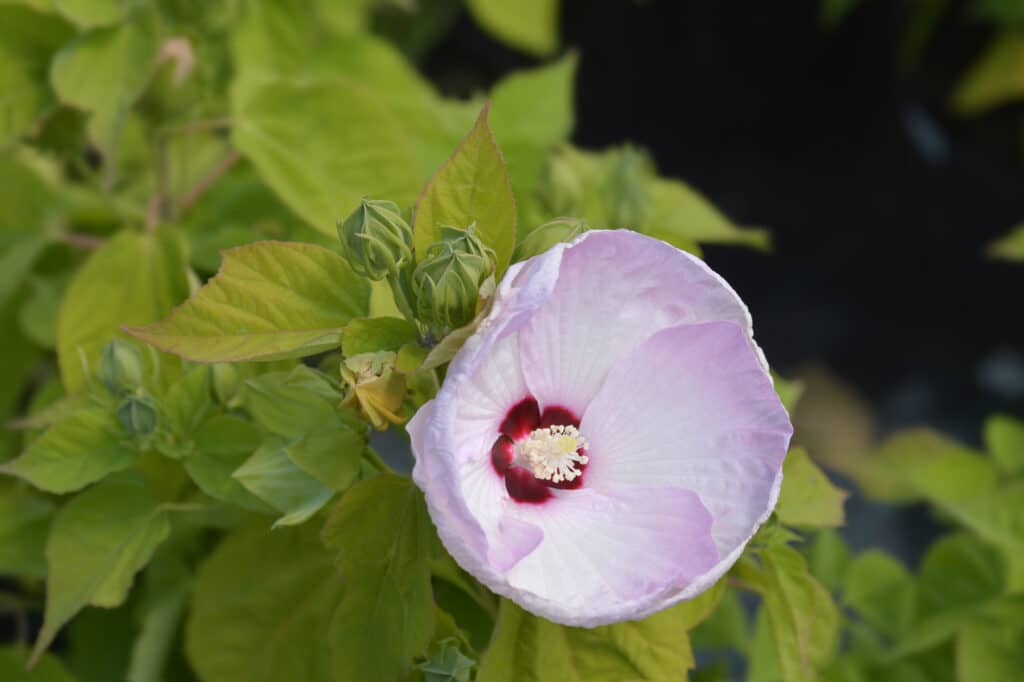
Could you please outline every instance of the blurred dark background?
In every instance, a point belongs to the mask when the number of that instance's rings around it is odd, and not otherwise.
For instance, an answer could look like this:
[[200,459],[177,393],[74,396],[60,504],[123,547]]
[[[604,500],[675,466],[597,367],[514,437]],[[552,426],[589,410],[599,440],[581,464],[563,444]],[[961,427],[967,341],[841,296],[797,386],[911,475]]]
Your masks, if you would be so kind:
[[[1024,301],[1021,297],[1024,269],[986,258],[983,247],[1024,219],[1021,109],[1012,106],[972,119],[951,116],[947,103],[951,87],[992,36],[992,29],[974,18],[968,4],[952,2],[912,67],[903,65],[912,1],[865,0],[834,28],[823,25],[819,1],[756,2],[569,0],[562,8],[562,42],[581,53],[575,143],[589,149],[631,141],[649,149],[663,174],[689,181],[739,224],[770,227],[775,241],[774,253],[762,254],[738,248],[707,248],[706,259],[736,287],[753,312],[757,336],[775,367],[785,374],[810,363],[822,365],[855,388],[873,407],[882,431],[927,422],[976,443],[984,415],[1018,407],[1024,392]],[[449,37],[427,56],[425,70],[442,88],[476,80],[490,81],[531,61],[489,39],[468,17],[461,17]]]
[[[948,102],[954,84],[993,36],[993,29],[976,18],[969,3],[952,1],[914,57],[907,40],[914,0],[864,0],[838,26],[826,27],[818,0],[758,2],[571,0],[562,5],[563,45],[580,50],[575,144],[595,149],[630,141],[649,149],[663,174],[689,181],[739,224],[770,227],[776,247],[770,255],[732,247],[706,248],[705,259],[734,286],[752,309],[757,337],[776,369],[789,376],[805,373],[848,387],[860,400],[856,428],[879,436],[907,426],[927,425],[978,445],[985,417],[997,411],[1020,413],[1024,400],[1024,268],[987,258],[984,247],[1024,219],[1024,107],[1010,106],[971,119],[952,115]],[[486,83],[533,62],[491,40],[464,15],[446,40],[427,55],[424,70],[443,90],[456,91],[478,81]],[[855,546],[880,545],[914,562],[938,530],[925,508],[899,510],[872,504],[855,495],[848,505],[847,539]]]

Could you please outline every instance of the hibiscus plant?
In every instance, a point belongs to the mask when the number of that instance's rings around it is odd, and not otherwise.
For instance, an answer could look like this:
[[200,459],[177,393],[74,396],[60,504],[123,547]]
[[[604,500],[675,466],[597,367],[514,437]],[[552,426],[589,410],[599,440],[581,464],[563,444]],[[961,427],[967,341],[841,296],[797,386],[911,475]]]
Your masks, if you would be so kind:
[[768,249],[768,233],[736,226],[685,182],[659,176],[648,154],[630,145],[592,152],[572,147],[574,52],[556,57],[555,3],[467,2],[480,24],[510,45],[547,59],[466,100],[443,96],[411,64],[459,10],[335,0],[1,3],[0,314],[3,318],[0,465],[0,615],[14,627],[0,647],[0,680],[107,682],[436,682],[684,680],[941,680],[953,668],[966,680],[1001,680],[1020,650],[1024,547],[1021,523],[1024,425],[1001,415],[986,428],[989,455],[923,430],[899,434],[839,471],[868,496],[892,504],[928,502],[953,529],[929,551],[916,574],[877,548],[853,553],[839,536],[845,497],[792,434],[802,386],[776,376],[755,340],[752,315],[733,289],[701,260],[701,243]]

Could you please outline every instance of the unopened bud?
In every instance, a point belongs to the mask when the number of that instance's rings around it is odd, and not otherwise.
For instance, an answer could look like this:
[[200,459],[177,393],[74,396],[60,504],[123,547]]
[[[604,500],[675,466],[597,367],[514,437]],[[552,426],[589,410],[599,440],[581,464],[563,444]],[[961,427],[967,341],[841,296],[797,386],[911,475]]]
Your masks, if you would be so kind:
[[539,196],[545,207],[547,215],[570,215],[578,213],[582,207],[584,199],[584,191],[579,172],[572,162],[568,151],[564,151],[550,155],[544,167],[538,190]]
[[122,402],[118,407],[116,413],[119,420],[127,432],[135,436],[144,436],[150,434],[156,429],[158,414],[155,406],[150,399],[142,396],[131,396]]
[[627,145],[614,154],[610,160],[611,166],[608,177],[606,191],[608,214],[608,226],[615,228],[626,227],[635,229],[646,225],[649,211],[649,200],[646,187],[648,181],[654,174],[653,164],[648,155],[641,150]]
[[434,244],[429,248],[413,274],[412,285],[416,300],[418,318],[438,330],[449,330],[463,326],[474,319],[479,303],[481,286],[495,271],[495,253],[475,235],[475,223],[464,230],[447,227],[441,227],[441,241]]
[[355,272],[376,282],[390,275],[395,275],[413,262],[412,243],[412,230],[403,218],[397,205],[392,201],[364,199],[356,210],[337,227],[344,255]]
[[100,356],[98,372],[98,377],[111,392],[117,394],[123,391],[133,391],[142,385],[143,375],[143,362],[139,350],[130,343],[117,339],[112,339],[103,349]]
[[583,219],[563,217],[553,220],[538,227],[525,236],[515,249],[515,261],[523,260],[535,256],[548,250],[557,244],[569,242],[590,229]]

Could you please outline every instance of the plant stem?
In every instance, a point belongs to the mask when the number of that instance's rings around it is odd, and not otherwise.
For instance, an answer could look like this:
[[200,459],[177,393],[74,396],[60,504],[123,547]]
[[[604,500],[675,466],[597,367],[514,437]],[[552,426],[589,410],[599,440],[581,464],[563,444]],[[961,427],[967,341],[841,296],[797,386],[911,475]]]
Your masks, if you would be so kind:
[[182,198],[177,208],[176,215],[181,215],[188,211],[210,188],[242,158],[236,150],[232,150]]

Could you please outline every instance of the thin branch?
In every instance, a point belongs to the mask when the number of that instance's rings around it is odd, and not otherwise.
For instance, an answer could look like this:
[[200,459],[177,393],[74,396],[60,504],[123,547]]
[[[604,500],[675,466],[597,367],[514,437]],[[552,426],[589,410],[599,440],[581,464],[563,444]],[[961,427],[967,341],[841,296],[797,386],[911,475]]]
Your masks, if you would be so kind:
[[92,250],[98,248],[104,244],[104,239],[95,235],[79,233],[63,233],[59,239],[65,243],[85,250]]
[[191,208],[217,181],[236,164],[240,161],[241,157],[237,151],[231,150],[222,160],[181,199],[177,209],[177,214],[181,215]]
[[163,202],[161,193],[158,192],[153,195],[148,203],[145,220],[145,233],[150,234],[156,231],[161,223]]
[[221,118],[200,120],[167,127],[162,130],[161,134],[168,137],[180,135],[186,135],[204,132],[230,129],[232,119],[225,117]]

